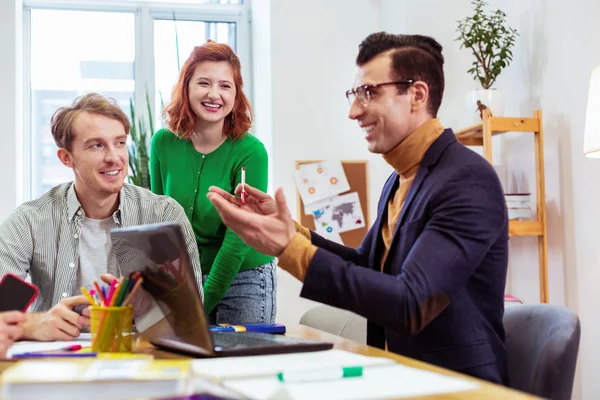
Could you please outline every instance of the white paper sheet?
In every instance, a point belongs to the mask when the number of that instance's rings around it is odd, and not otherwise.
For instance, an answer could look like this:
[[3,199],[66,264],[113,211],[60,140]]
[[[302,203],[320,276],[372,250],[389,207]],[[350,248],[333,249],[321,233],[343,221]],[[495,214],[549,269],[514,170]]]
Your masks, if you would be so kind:
[[318,163],[304,164],[300,166],[298,170],[295,171],[294,176],[298,190],[305,205],[351,190],[341,162],[339,161],[324,161]]
[[335,232],[340,233],[361,228],[365,226],[365,222],[359,198],[357,192],[353,192],[344,195],[331,197],[329,204],[313,212],[314,221],[317,233],[325,232],[330,233]]
[[225,381],[225,386],[255,400],[269,400],[273,399],[282,400],[311,400],[316,399],[345,400],[377,399],[422,396],[472,390],[477,388],[478,384],[464,379],[447,376],[398,364],[367,367],[364,371],[362,377],[304,383],[281,383],[275,377],[271,378],[232,380]]
[[83,376],[83,380],[128,380],[136,378],[141,368],[147,363],[152,361],[146,360],[126,360],[122,361],[116,360],[101,360],[97,361],[94,361],[86,371]]
[[334,349],[325,351],[245,357],[230,357],[211,359],[200,359],[192,361],[192,369],[195,374],[221,379],[239,379],[243,378],[269,375],[276,377],[277,373],[293,368],[301,370],[342,366],[360,366],[394,364],[393,360],[385,358],[371,357]]
[[325,230],[325,231],[316,230],[317,233],[324,238],[339,244],[344,245],[343,241],[340,235],[337,231],[334,230],[330,231]]
[[13,355],[32,352],[37,352],[59,350],[68,346],[76,345],[80,345],[83,347],[91,347],[90,334],[81,334],[85,337],[81,336],[73,341],[60,341],[48,342],[26,341],[17,342],[7,351],[7,358],[11,358]]
[[304,209],[305,215],[313,215],[315,211],[322,209],[330,205],[331,205],[332,202],[335,196],[333,196],[325,199],[308,204],[304,204]]

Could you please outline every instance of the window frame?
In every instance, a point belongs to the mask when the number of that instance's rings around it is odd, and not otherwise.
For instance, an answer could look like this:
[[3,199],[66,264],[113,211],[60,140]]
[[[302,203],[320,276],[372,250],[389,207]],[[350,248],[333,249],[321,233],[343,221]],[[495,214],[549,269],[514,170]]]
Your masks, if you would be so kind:
[[250,26],[250,0],[244,0],[242,4],[199,4],[191,0],[180,0],[176,2],[161,2],[149,0],[23,0],[23,136],[22,140],[23,172],[23,198],[27,200],[32,199],[33,188],[32,169],[32,145],[31,52],[31,10],[39,9],[52,10],[77,11],[116,12],[133,13],[135,21],[135,59],[134,70],[135,92],[134,91],[136,115],[146,115],[146,89],[150,99],[153,115],[157,115],[155,108],[154,39],[154,21],[160,19],[171,20],[175,10],[177,20],[236,23],[235,41],[237,54],[242,65],[242,76],[245,82],[244,89],[249,99],[253,99]]

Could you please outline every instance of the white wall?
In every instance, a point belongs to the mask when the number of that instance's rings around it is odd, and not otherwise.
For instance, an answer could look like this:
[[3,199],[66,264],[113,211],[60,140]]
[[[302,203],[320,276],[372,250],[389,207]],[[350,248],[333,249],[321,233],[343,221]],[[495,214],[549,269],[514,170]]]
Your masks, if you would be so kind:
[[[561,217],[561,187],[558,178],[559,166],[557,154],[559,133],[555,124],[550,123],[553,117],[543,100],[545,66],[549,52],[547,34],[546,17],[549,1],[541,8],[541,0],[523,1],[490,1],[490,8],[501,7],[507,14],[508,23],[520,32],[514,52],[514,63],[502,73],[494,87],[506,94],[505,115],[532,116],[535,109],[542,108],[544,113],[545,155],[548,230],[549,234],[549,264],[550,298],[553,303],[564,304],[563,247],[563,233]],[[457,21],[472,13],[470,1],[464,0],[452,2],[451,6],[438,0],[410,1],[407,7],[407,32],[434,36],[444,46],[446,85],[444,99],[440,112],[440,117],[444,125],[458,129],[471,123],[466,115],[465,94],[469,91],[477,88],[477,84],[466,72],[471,66],[472,56],[455,41]],[[530,133],[514,133],[494,139],[494,164],[501,164],[506,174],[505,187],[507,191],[532,191],[532,204],[535,204],[535,176],[533,138]],[[536,238],[512,238],[511,242],[509,278],[507,284],[507,292],[514,294],[527,302],[537,302],[539,298]],[[441,11],[433,14],[428,11],[433,7]]]
[[[274,175],[275,185],[284,187],[291,210],[296,210],[295,186],[292,178],[296,160],[309,159],[369,159],[373,187],[381,186],[389,174],[387,166],[381,161],[381,157],[373,156],[367,151],[363,136],[356,123],[347,118],[349,108],[344,93],[352,86],[355,70],[354,60],[361,40],[368,34],[380,28],[381,9],[379,1],[351,0],[308,1],[279,0],[272,2],[271,14],[272,26],[272,64],[273,106],[272,110]],[[370,202],[373,215],[378,196],[377,191],[371,191]]]
[[[271,54],[272,122],[274,182],[275,187],[283,186],[292,214],[296,216],[296,201],[293,174],[296,160],[329,159],[369,160],[370,198],[370,217],[374,217],[379,192],[391,170],[380,158],[368,152],[361,132],[356,123],[347,118],[348,107],[344,92],[352,86],[355,70],[354,60],[358,50],[358,44],[370,33],[381,29],[381,0],[303,0],[271,0]],[[297,323],[301,315],[315,304],[298,297],[301,286],[299,282],[279,269],[278,320],[285,323]],[[256,86],[255,93],[260,92],[263,88]]]
[[[251,4],[251,34],[252,76],[253,96],[252,101],[254,112],[253,132],[262,142],[265,146],[269,157],[269,165],[273,164],[273,155],[272,104],[271,54],[271,0],[253,0]],[[273,186],[273,170],[270,169],[268,181],[268,188],[270,193],[274,193]]]
[[15,133],[22,131],[22,91],[21,87],[22,51],[22,0],[1,0],[0,5],[0,49],[2,49],[2,62],[0,62],[0,121],[2,121],[2,129],[0,133],[0,139],[2,143],[0,147],[0,171],[2,171],[2,194],[0,198],[0,221],[7,217],[22,200],[22,160],[16,156],[22,154],[22,136]]

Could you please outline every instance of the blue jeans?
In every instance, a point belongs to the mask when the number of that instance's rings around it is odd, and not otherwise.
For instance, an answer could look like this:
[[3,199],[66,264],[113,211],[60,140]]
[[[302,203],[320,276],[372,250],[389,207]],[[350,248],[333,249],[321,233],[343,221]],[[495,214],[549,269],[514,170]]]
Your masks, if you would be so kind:
[[[276,314],[276,268],[275,261],[246,271],[239,272],[224,296],[209,315],[210,324],[237,324],[257,322],[274,323]],[[203,283],[205,283],[208,275],[203,275]]]

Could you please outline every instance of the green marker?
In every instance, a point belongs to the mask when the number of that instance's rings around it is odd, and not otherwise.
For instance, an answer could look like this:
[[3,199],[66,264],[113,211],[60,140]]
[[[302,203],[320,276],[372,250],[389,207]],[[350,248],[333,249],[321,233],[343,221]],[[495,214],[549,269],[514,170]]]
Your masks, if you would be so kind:
[[307,382],[314,381],[333,380],[347,378],[361,377],[363,374],[363,367],[359,366],[353,366],[349,367],[336,367],[324,369],[302,370],[290,370],[278,373],[277,376],[279,381],[288,383],[293,382]]

